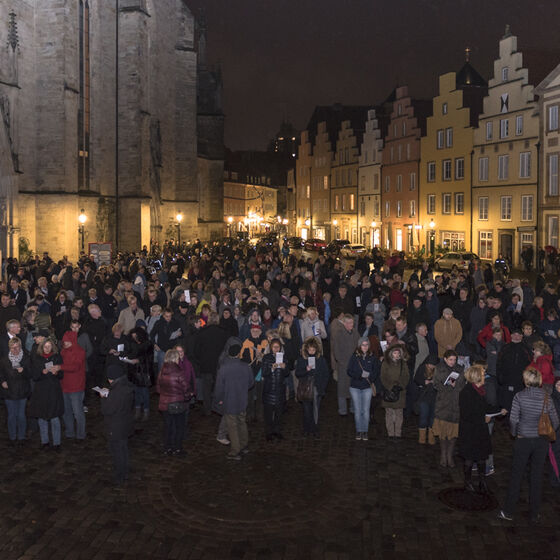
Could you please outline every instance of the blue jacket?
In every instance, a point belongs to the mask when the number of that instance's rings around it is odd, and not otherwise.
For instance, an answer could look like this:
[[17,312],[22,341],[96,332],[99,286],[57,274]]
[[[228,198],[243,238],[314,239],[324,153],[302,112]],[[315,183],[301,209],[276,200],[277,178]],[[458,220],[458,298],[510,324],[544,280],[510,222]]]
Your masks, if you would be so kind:
[[[347,370],[347,373],[351,378],[350,386],[361,390],[369,388],[371,384],[378,385],[380,373],[381,364],[377,357],[373,355],[367,355],[362,357],[354,353],[350,359]],[[370,375],[366,378],[362,377],[364,371]]]

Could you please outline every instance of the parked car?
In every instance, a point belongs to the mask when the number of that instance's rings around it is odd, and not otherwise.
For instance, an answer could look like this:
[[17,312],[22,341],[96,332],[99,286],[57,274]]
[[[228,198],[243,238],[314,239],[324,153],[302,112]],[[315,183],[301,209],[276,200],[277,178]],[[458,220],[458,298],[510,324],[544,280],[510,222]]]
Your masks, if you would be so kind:
[[306,239],[304,246],[306,250],[311,251],[317,251],[326,249],[327,244],[324,240],[316,238]]
[[448,252],[435,260],[434,267],[437,270],[451,270],[455,265],[460,270],[467,270],[471,259],[480,260],[477,254],[470,252]]
[[329,243],[326,250],[329,254],[337,255],[338,256],[342,247],[346,245],[350,244],[350,241],[346,239],[342,240],[337,239],[339,240],[334,240]]
[[347,258],[356,258],[364,255],[368,253],[366,247],[360,244],[345,244],[340,250],[340,256]]
[[304,242],[302,238],[300,237],[294,236],[286,239],[290,248],[297,249],[302,249],[304,246]]

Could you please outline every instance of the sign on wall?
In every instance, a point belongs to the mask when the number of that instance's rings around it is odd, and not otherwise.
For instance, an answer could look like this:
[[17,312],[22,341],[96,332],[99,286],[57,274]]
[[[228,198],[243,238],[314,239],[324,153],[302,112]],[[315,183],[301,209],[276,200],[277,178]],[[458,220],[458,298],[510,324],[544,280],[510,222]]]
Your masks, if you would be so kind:
[[89,250],[89,255],[93,255],[94,261],[98,266],[111,264],[112,256],[112,243],[89,243],[88,252]]

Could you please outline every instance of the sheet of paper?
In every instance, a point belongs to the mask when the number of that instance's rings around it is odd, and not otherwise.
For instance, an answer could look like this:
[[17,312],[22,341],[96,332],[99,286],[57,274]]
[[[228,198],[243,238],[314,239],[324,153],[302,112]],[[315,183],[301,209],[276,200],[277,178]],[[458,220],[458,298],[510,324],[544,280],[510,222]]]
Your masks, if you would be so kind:
[[385,352],[388,346],[388,342],[383,340],[381,342],[380,340],[380,345],[383,352]]
[[283,363],[284,352],[277,352],[275,355],[275,359],[277,364]]
[[184,294],[186,303],[191,303],[190,292],[190,290],[184,290]]
[[124,352],[124,344],[118,344],[117,347],[117,351],[120,352]]
[[54,365],[52,361],[50,361],[45,363],[45,369],[49,370],[53,368]]
[[308,362],[308,366],[313,369],[315,368],[316,364],[316,358],[313,356],[309,356],[307,360]]

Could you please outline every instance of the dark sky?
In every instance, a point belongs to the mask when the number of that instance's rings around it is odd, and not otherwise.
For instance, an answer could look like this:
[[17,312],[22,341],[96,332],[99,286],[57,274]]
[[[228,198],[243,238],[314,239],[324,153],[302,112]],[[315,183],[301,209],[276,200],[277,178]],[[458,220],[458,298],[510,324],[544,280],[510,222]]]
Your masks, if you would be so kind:
[[[383,100],[396,84],[408,84],[412,96],[429,98],[435,95],[438,75],[459,69],[464,61],[464,47],[472,48],[471,63],[485,78],[489,76],[506,23],[510,24],[512,33],[518,36],[518,49],[560,49],[560,0],[186,0],[193,11],[204,8],[208,26],[208,62],[221,64],[224,81],[224,110],[226,114],[226,144],[233,149],[264,149],[284,118],[288,118],[298,129],[305,127],[315,105],[339,102],[346,104],[375,104]],[[551,63],[551,68],[560,62],[560,57]]]

